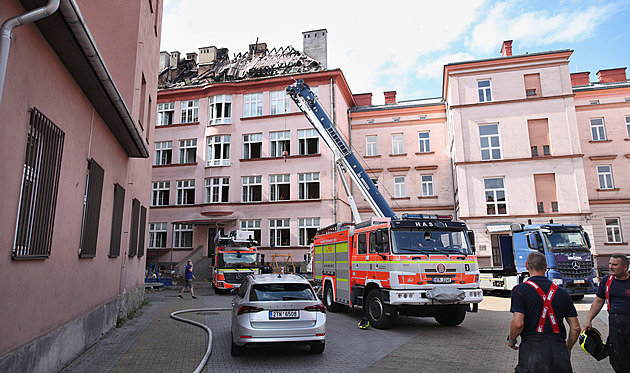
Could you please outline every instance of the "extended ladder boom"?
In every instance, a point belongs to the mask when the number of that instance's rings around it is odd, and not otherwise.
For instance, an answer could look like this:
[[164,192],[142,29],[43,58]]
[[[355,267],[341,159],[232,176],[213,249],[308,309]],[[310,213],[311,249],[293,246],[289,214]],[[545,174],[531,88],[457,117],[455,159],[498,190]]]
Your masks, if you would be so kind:
[[306,83],[301,79],[295,83],[287,87],[286,91],[300,109],[318,132],[320,136],[331,149],[335,155],[337,161],[346,172],[350,175],[352,180],[359,189],[367,201],[377,217],[383,217],[396,218],[395,214],[380,192],[378,190],[342,137],[336,127],[318,101],[315,95]]

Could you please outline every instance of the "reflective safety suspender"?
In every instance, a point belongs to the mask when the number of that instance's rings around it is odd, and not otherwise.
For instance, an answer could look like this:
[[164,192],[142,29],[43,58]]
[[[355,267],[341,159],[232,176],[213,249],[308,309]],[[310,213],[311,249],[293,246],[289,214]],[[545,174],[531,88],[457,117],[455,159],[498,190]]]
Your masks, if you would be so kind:
[[524,282],[533,287],[537,292],[543,301],[543,309],[539,321],[537,328],[537,332],[543,333],[545,321],[548,315],[552,325],[553,333],[559,333],[559,327],[556,319],[555,314],[551,305],[553,298],[558,290],[558,285],[552,284],[546,296],[543,291],[537,284],[529,280]]
[[612,274],[610,274],[607,280],[605,291],[606,302],[608,311],[610,311],[611,308],[609,298],[609,292],[612,281],[614,277]]

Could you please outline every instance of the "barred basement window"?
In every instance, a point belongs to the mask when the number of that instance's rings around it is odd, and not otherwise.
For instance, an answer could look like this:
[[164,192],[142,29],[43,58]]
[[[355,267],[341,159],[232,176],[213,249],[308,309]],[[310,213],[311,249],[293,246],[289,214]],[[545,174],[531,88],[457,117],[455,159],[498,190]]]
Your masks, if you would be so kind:
[[544,202],[538,202],[537,209],[538,213],[544,213],[545,211],[544,206]]
[[34,107],[30,119],[23,173],[17,220],[12,255],[12,259],[44,259],[50,256],[61,162],[65,134],[53,123]]
[[556,212],[560,211],[558,209],[558,202],[556,201],[552,201],[551,204],[552,212]]

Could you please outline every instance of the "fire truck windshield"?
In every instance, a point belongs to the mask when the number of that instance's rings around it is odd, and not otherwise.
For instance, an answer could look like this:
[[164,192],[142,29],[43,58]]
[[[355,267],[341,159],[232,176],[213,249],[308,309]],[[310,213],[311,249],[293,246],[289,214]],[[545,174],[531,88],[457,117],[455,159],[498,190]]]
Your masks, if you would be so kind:
[[562,251],[577,252],[588,251],[588,247],[582,234],[578,231],[552,231],[551,233],[543,234],[543,235],[548,246],[553,252],[564,252]]
[[430,230],[415,228],[407,228],[403,229],[396,229],[392,230],[392,253],[397,254],[463,254],[467,255],[472,254],[465,232],[460,230],[453,231],[445,230]]
[[258,266],[257,259],[258,254],[254,253],[220,253],[217,257],[217,262],[218,268],[254,268]]

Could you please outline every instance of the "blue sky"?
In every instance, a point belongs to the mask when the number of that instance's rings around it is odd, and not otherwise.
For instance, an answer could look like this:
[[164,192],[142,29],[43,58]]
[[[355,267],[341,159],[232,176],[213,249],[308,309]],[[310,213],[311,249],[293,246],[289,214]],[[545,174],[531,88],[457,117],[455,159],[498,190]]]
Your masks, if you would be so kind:
[[327,0],[304,2],[281,0],[266,2],[243,0],[236,2],[197,0],[165,0],[161,51],[198,52],[199,47],[213,46],[230,49],[230,56],[245,50],[258,39],[272,47],[292,46],[302,50],[302,32],[324,28],[328,30],[328,67],[342,69],[353,93],[372,92],[374,104],[383,103],[383,91],[397,91],[397,100],[404,100],[441,96],[442,68],[445,63],[476,59],[499,57],[502,40],[513,40],[513,54],[519,54],[564,49],[575,50],[570,59],[570,72],[590,71],[592,81],[597,79],[596,74],[600,69],[630,67],[630,0],[612,1],[582,0],[522,1],[515,0],[495,1],[473,0],[424,1],[395,1],[386,2],[370,0],[348,2]]

